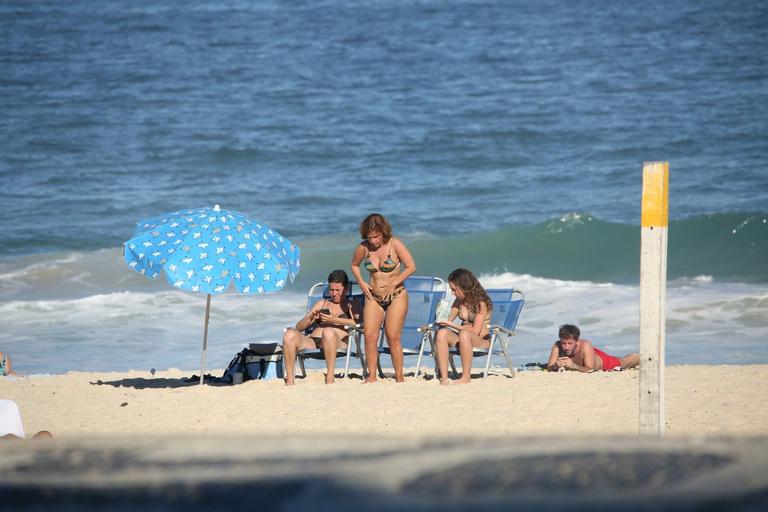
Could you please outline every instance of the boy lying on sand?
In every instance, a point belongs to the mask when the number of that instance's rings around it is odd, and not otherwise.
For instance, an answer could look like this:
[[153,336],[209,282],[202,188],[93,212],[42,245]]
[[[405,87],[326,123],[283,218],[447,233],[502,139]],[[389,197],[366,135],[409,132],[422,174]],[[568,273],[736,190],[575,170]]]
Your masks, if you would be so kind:
[[594,347],[591,341],[580,339],[580,330],[576,325],[566,324],[559,327],[559,340],[553,344],[547,365],[548,371],[574,370],[585,372],[601,370],[605,371],[622,370],[637,367],[640,361],[638,353],[631,353],[619,358],[609,355]]

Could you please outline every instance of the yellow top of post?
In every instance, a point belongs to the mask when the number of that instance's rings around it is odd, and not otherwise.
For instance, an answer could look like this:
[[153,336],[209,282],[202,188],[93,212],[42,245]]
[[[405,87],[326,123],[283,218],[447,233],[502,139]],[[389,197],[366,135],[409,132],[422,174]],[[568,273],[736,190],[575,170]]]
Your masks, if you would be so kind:
[[641,227],[668,227],[668,189],[669,167],[668,162],[646,162],[643,167],[643,181],[642,204]]

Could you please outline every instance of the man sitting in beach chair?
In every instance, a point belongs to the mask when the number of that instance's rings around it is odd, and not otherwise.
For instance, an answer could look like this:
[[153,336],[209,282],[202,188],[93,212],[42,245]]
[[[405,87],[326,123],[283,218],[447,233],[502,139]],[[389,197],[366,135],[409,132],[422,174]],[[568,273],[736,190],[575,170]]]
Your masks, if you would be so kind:
[[315,302],[304,317],[297,322],[294,328],[287,329],[283,336],[283,353],[285,361],[286,385],[294,385],[296,356],[299,351],[310,349],[322,349],[327,367],[326,384],[332,384],[334,380],[335,364],[337,353],[340,349],[344,349],[349,341],[349,332],[343,327],[356,325],[360,320],[362,312],[359,302],[350,301],[348,292],[349,278],[344,270],[333,270],[328,277],[328,298]]
[[609,355],[595,347],[590,341],[580,339],[580,330],[576,325],[566,324],[559,327],[559,340],[553,344],[547,365],[548,371],[555,371],[574,370],[582,372],[588,372],[601,370],[606,371],[622,370],[637,367],[640,361],[639,353],[631,353],[619,358]]

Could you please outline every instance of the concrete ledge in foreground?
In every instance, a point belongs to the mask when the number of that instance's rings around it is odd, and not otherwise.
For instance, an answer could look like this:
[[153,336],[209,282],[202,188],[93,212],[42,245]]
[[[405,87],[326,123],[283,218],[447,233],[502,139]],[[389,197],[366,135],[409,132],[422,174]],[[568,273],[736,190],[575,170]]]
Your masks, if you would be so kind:
[[608,438],[464,438],[432,440],[352,436],[344,439],[320,436],[280,437],[175,437],[3,442],[0,446],[0,495],[7,510],[160,510],[183,511],[216,509],[365,511],[498,510],[609,510],[762,511],[768,509],[768,438],[656,439],[636,437]]

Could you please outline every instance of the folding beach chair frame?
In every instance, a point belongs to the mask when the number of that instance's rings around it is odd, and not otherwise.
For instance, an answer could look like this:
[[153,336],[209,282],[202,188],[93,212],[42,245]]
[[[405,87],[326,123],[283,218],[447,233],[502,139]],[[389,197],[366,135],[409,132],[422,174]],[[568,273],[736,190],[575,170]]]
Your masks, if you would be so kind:
[[[345,359],[344,370],[340,378],[344,378],[349,376],[350,359],[355,355],[360,361],[364,374],[366,369],[365,358],[361,346],[360,338],[362,331],[362,324],[358,323],[352,326],[344,327],[349,334],[346,351],[337,350],[337,358],[342,355]],[[316,302],[327,297],[327,288],[329,283],[326,281],[317,283],[310,288],[307,298],[307,311],[309,311]],[[321,349],[306,349],[298,352],[296,359],[300,366],[302,377],[306,377],[305,359],[325,360],[324,351]],[[347,296],[350,301],[360,301],[361,307],[364,306],[364,296],[361,292],[353,293],[353,286],[357,286],[357,282],[350,280]],[[355,346],[355,351],[352,350],[353,342]],[[320,292],[318,295],[318,288]]]
[[[502,310],[506,310],[500,325],[492,322],[489,331],[491,335],[490,345],[487,350],[477,348],[473,349],[472,358],[481,357],[486,357],[486,361],[483,378],[487,378],[490,368],[491,356],[497,354],[502,354],[509,369],[511,378],[515,378],[515,371],[509,351],[509,344],[512,337],[516,335],[515,329],[524,305],[525,297],[522,291],[515,289],[488,289],[487,292],[492,299],[494,310],[492,320],[498,321],[498,315]],[[458,378],[458,372],[453,357],[459,355],[458,348],[451,348],[449,352],[449,360],[454,376]],[[497,345],[497,350],[493,347]]]

